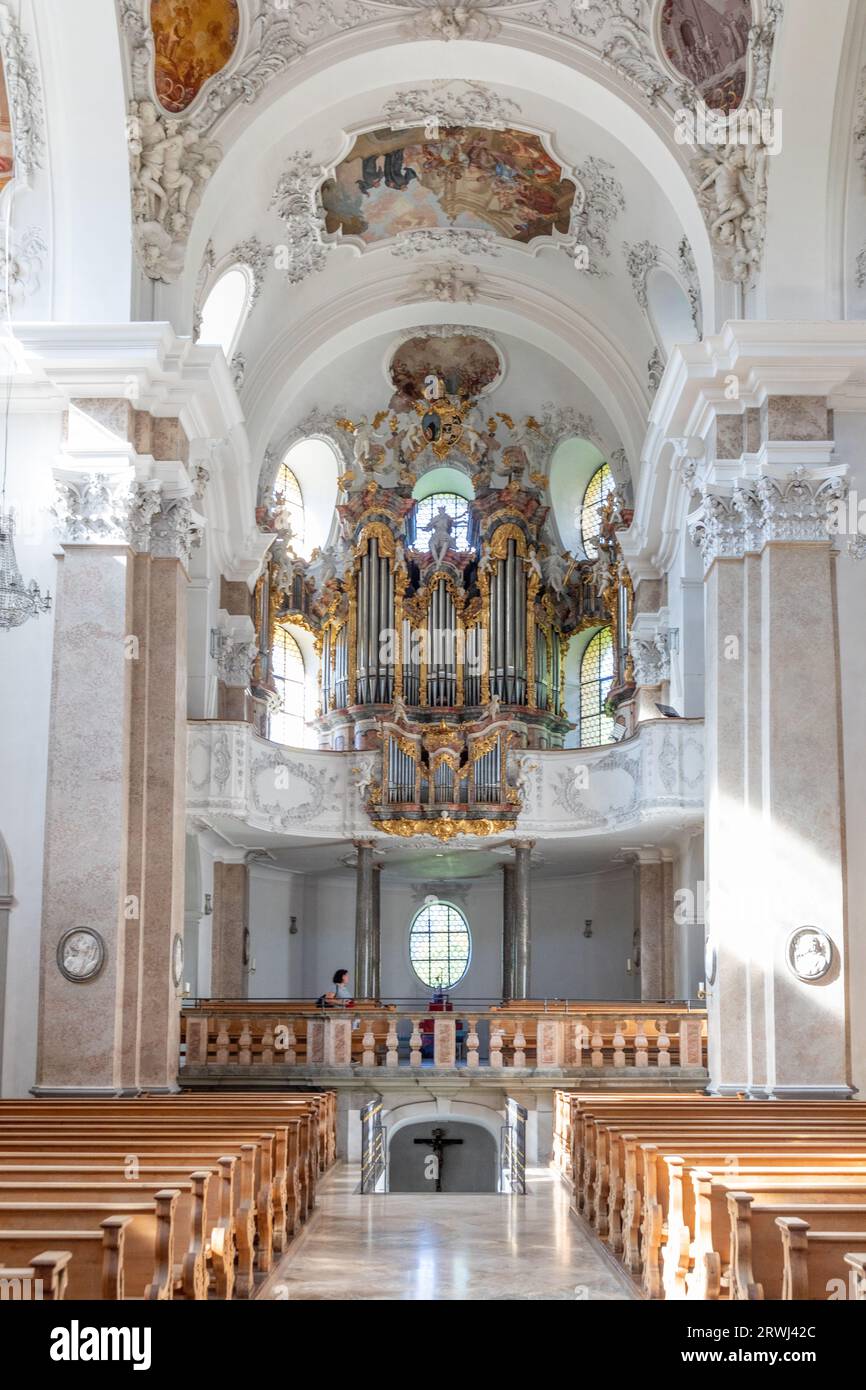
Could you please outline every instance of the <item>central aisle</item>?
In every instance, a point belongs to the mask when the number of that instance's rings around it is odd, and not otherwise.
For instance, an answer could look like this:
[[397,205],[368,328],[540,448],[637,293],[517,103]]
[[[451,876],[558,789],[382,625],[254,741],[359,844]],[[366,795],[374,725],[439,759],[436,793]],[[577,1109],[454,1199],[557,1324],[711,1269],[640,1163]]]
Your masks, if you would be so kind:
[[341,1164],[319,1185],[317,1216],[270,1275],[259,1296],[266,1299],[313,1300],[458,1300],[543,1299],[570,1301],[583,1299],[628,1300],[634,1295],[569,1212],[569,1195],[550,1169],[530,1170],[528,1196],[402,1194],[369,1197],[357,1194],[358,1166]]

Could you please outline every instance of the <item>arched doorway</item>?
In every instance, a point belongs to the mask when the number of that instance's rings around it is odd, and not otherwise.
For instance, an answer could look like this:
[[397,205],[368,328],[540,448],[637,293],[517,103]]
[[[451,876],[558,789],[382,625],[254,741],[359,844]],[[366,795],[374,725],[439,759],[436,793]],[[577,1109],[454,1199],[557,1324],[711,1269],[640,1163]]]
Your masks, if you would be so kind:
[[496,1193],[498,1189],[498,1158],[496,1138],[485,1126],[442,1116],[436,1117],[402,1126],[393,1136],[389,1148],[389,1173],[388,1188],[389,1192],[437,1193],[436,1164],[432,1161],[434,1131],[441,1131],[440,1137],[444,1142],[439,1173],[439,1184],[443,1194],[466,1193]]

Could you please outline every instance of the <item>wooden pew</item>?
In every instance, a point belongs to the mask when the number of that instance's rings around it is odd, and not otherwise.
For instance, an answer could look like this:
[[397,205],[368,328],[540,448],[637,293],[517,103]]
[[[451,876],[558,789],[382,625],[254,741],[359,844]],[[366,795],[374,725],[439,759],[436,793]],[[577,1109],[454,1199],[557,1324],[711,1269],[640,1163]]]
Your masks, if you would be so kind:
[[730,1260],[729,1295],[732,1300],[775,1300],[783,1298],[783,1264],[780,1233],[776,1223],[778,1217],[796,1217],[825,1231],[843,1231],[866,1226],[866,1203],[852,1204],[850,1189],[817,1189],[808,1194],[818,1200],[806,1202],[797,1199],[803,1194],[793,1193],[781,1202],[777,1193],[765,1194],[742,1191],[727,1192],[727,1199],[730,1221]]
[[70,1251],[45,1251],[33,1256],[27,1265],[18,1268],[0,1265],[0,1301],[18,1300],[61,1301],[65,1299],[68,1282],[68,1267],[72,1257]]
[[846,1277],[846,1254],[858,1243],[862,1244],[866,1223],[852,1225],[847,1231],[822,1229],[813,1231],[808,1222],[799,1218],[782,1216],[775,1219],[782,1238],[783,1275],[782,1300],[814,1300],[826,1298],[830,1281]]
[[70,1230],[63,1227],[47,1230],[23,1229],[0,1229],[0,1264],[17,1266],[27,1264],[44,1253],[48,1245],[69,1255],[65,1295],[69,1299],[92,1300],[119,1300],[125,1298],[125,1232],[130,1218],[113,1215],[100,1223],[96,1230]]
[[[94,1203],[117,1214],[126,1214],[129,1203],[157,1205],[167,1186],[164,1179],[127,1181],[122,1178],[101,1181],[99,1174],[80,1169],[76,1178],[28,1179],[20,1177],[14,1181],[0,1175],[0,1224],[8,1227],[18,1223],[15,1214],[18,1209],[67,1207],[77,1210],[84,1204]],[[172,1251],[172,1297],[200,1300],[207,1298],[208,1282],[207,1259],[210,1246],[210,1231],[219,1224],[218,1181],[209,1170],[173,1178],[173,1188],[179,1195],[173,1214]],[[127,1235],[128,1255],[135,1232],[131,1227]],[[134,1275],[128,1263],[128,1285]]]
[[[125,1234],[124,1275],[125,1297],[159,1301],[172,1299],[174,1285],[175,1215],[180,1193],[176,1188],[157,1191],[153,1202],[113,1201],[107,1204],[96,1202],[36,1202],[0,1203],[0,1231],[23,1233],[39,1230],[44,1247],[45,1231],[59,1229],[93,1232],[111,1217],[128,1217]],[[0,1237],[0,1251],[4,1250],[4,1241]]]

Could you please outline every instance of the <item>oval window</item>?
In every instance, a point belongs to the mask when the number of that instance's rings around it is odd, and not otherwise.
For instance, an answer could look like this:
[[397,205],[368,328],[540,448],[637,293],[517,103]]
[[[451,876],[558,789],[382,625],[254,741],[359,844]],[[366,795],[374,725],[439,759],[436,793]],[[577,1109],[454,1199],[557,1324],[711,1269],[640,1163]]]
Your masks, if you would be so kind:
[[429,988],[451,989],[462,979],[468,969],[471,951],[471,940],[468,922],[463,913],[451,904],[436,900],[425,904],[413,919],[410,930],[410,958],[413,970],[421,982]]

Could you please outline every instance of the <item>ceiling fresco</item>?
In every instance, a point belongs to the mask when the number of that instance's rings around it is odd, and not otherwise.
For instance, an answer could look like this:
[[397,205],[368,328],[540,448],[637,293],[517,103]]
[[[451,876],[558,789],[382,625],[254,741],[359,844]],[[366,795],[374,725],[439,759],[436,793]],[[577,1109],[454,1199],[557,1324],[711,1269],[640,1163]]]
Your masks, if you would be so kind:
[[501,380],[502,366],[500,355],[493,343],[468,332],[444,335],[435,332],[415,334],[397,348],[390,362],[389,375],[398,392],[409,400],[421,398],[425,381],[431,373],[442,379],[447,393],[473,399],[489,390]]
[[162,107],[170,113],[181,113],[189,107],[207,81],[221,71],[233,56],[238,42],[240,25],[238,0],[151,0],[150,25],[154,40],[156,92]]
[[733,111],[741,105],[746,89],[750,27],[752,23],[752,0],[664,0],[660,18],[661,40],[665,56],[672,67],[697,88],[707,106],[714,110]]
[[492,232],[504,238],[526,244],[537,238],[567,232],[576,189],[536,135],[514,129],[495,130],[467,125],[427,133],[423,127],[399,131],[384,128],[360,134],[346,159],[322,188],[327,233],[354,237],[369,245],[420,229],[457,227]]
[[14,173],[13,136],[7,87],[2,62],[0,62],[0,191],[10,182]]

